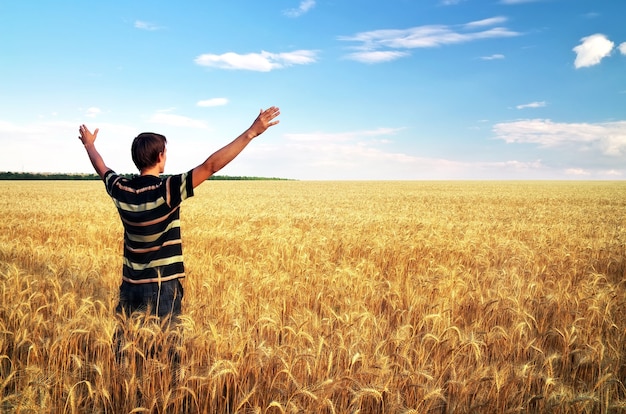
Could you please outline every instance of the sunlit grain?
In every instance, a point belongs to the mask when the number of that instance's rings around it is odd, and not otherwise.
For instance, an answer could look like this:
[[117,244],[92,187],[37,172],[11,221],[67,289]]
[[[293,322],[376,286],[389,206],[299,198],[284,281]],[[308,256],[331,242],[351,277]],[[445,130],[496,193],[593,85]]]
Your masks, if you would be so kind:
[[[619,412],[626,407],[626,257],[626,184],[616,182],[344,182],[237,181],[204,183],[182,207],[181,217],[187,274],[180,327],[162,326],[152,318],[136,318],[119,325],[114,313],[121,272],[122,230],[116,210],[99,182],[0,182],[2,220],[0,228],[0,412],[83,412],[330,413]],[[118,364],[113,346],[116,328],[125,334]]]

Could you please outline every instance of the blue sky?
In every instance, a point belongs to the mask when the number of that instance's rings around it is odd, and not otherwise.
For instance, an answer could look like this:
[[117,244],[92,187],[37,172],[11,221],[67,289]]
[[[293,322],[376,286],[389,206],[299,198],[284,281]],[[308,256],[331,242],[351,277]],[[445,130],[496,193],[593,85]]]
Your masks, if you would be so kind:
[[263,176],[315,180],[544,179],[598,179],[621,180],[626,178],[626,4],[623,0],[347,0],[202,1],[114,0],[100,2],[26,0],[0,3],[0,51],[4,59],[0,69],[0,171],[65,172],[93,172],[77,135],[80,123],[100,130],[96,143],[108,166],[119,172],[136,172],[129,155],[132,138],[142,131],[160,132],[168,137],[168,174],[189,170],[245,130],[261,109],[274,105],[281,107],[280,123],[261,136],[219,174]]

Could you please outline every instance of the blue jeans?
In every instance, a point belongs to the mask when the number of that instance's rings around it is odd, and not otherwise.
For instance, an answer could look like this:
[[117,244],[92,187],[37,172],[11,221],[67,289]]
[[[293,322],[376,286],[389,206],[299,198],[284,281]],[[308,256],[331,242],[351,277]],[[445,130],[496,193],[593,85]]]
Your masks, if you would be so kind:
[[125,314],[128,316],[137,311],[142,312],[148,311],[151,315],[157,316],[162,319],[169,317],[177,318],[181,312],[181,304],[184,292],[179,279],[169,280],[160,284],[155,282],[143,284],[134,284],[123,281],[120,287],[120,295],[119,302],[116,308],[117,314]]

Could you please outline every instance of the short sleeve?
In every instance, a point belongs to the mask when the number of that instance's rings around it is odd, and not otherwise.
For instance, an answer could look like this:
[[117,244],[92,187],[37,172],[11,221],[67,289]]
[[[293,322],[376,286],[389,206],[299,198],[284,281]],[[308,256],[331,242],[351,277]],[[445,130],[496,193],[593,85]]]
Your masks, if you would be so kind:
[[114,184],[118,181],[119,177],[113,170],[108,170],[105,174],[103,179],[107,193],[111,196],[113,195],[113,190]]
[[166,199],[171,207],[176,207],[184,200],[193,196],[194,195],[193,190],[192,171],[190,171],[185,173],[168,177],[166,180],[166,193],[167,191]]

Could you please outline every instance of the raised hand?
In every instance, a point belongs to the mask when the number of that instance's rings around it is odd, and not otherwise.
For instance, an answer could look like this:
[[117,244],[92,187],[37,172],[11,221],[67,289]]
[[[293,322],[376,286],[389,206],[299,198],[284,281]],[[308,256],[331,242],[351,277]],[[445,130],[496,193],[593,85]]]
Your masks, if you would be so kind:
[[78,137],[85,146],[93,144],[95,141],[99,130],[97,127],[93,133],[92,133],[84,124],[79,127],[79,133],[80,133],[79,137]]
[[279,120],[273,120],[280,115],[280,111],[278,107],[273,106],[265,110],[261,109],[259,114],[249,129],[255,137],[262,134],[264,132],[270,127],[279,123]]

